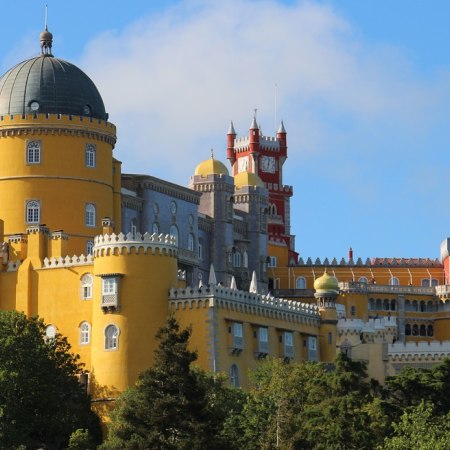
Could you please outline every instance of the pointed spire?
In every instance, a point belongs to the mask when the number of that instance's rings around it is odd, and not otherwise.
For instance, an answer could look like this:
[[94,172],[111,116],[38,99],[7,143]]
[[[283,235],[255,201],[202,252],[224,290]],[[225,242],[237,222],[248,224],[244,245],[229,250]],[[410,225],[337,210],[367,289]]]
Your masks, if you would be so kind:
[[198,287],[201,288],[203,287],[203,282],[201,278],[199,281]]
[[211,153],[211,159],[214,160],[214,152],[213,148],[210,149]]
[[214,269],[213,264],[211,264],[210,269],[208,284],[211,285],[217,285],[217,281]]
[[53,35],[48,30],[48,8],[46,4],[45,11],[45,29],[44,31],[40,33],[40,43],[41,51],[42,55],[47,56],[52,56],[52,49]]
[[253,119],[251,124],[250,129],[258,129],[258,126],[256,118],[257,111],[256,107],[254,110],[254,114]]
[[283,119],[281,122],[278,130],[277,133],[286,133],[286,131],[284,126]]
[[252,277],[249,289],[250,294],[251,293],[258,293],[258,289],[257,282],[256,273],[257,272],[253,271]]
[[230,125],[227,133],[229,135],[236,135],[235,129],[234,128],[233,121],[230,121]]
[[237,286],[236,281],[234,276],[233,275],[231,281],[230,285],[230,289],[237,290]]

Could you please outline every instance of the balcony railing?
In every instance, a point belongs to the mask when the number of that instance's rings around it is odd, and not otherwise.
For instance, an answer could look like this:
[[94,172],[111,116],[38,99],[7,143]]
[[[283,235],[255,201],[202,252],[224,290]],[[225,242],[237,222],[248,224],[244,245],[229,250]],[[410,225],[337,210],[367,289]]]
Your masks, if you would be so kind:
[[353,292],[376,293],[413,294],[431,295],[435,295],[435,287],[410,286],[394,285],[384,285],[370,284],[359,282],[340,282],[339,285],[340,290],[344,292]]

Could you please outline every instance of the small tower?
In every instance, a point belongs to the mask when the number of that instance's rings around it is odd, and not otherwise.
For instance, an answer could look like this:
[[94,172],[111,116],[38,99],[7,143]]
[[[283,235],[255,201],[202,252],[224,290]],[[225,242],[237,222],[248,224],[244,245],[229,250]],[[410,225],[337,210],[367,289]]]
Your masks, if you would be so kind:
[[314,295],[317,300],[317,304],[319,309],[319,313],[321,317],[321,329],[320,334],[321,338],[319,343],[320,355],[321,361],[328,362],[334,361],[336,354],[336,340],[337,326],[336,301],[339,291],[338,281],[335,277],[330,275],[326,271],[323,275],[315,280],[314,285],[315,293]]
[[227,158],[232,166],[233,166],[236,160],[234,145],[236,136],[236,134],[233,123],[231,120],[230,125],[230,126],[227,133]]

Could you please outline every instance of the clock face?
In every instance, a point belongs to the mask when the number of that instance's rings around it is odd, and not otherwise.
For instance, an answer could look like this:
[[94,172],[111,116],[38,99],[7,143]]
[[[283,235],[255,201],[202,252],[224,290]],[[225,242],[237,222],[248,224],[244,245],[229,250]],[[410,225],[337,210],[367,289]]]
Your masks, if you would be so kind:
[[275,158],[270,156],[262,156],[261,161],[261,170],[264,172],[271,173],[275,173],[276,164],[275,162]]
[[170,207],[172,214],[176,214],[177,210],[177,206],[175,202],[173,201],[172,200]]
[[249,168],[249,161],[248,156],[246,156],[238,159],[238,171],[239,173],[243,172],[247,172]]

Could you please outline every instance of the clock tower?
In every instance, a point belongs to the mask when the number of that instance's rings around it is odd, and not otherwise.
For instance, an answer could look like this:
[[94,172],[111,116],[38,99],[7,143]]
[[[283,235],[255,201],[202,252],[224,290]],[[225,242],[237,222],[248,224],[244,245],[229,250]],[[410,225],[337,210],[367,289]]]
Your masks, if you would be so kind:
[[269,241],[285,243],[289,250],[289,261],[291,258],[298,259],[295,250],[295,237],[290,234],[290,199],[293,194],[292,186],[283,185],[282,173],[283,165],[287,158],[287,148],[286,131],[282,121],[275,137],[263,135],[254,115],[247,137],[237,137],[232,121],[227,134],[227,157],[232,167],[232,176],[242,172],[250,172],[258,175],[264,183],[269,193],[269,202],[267,222],[268,226]]

